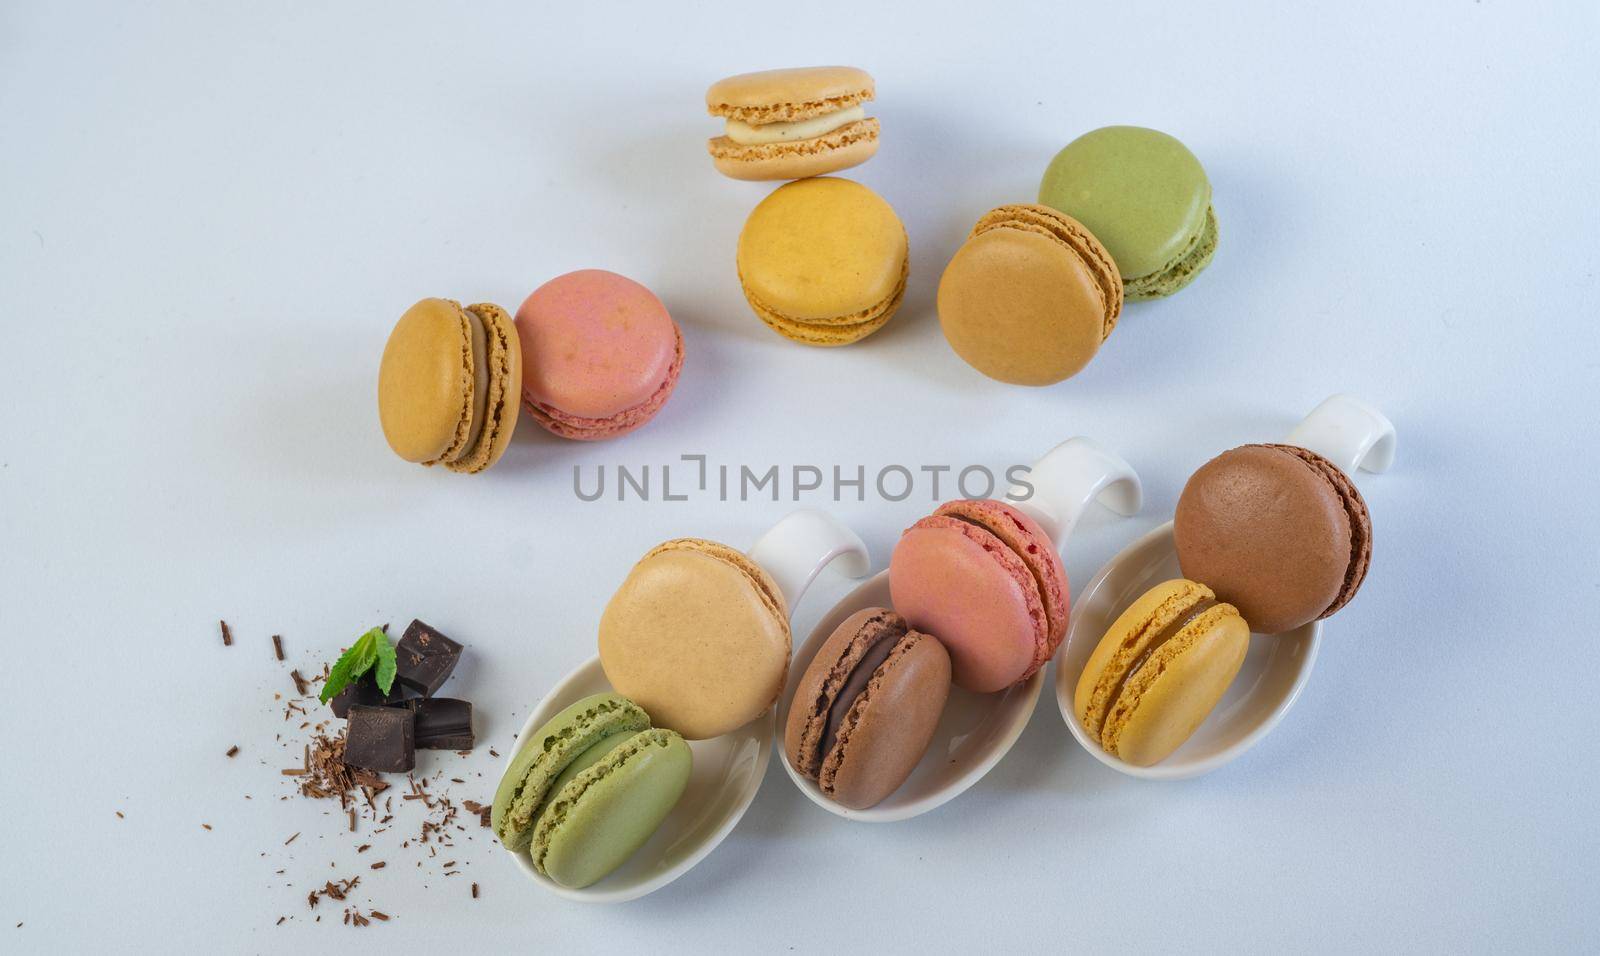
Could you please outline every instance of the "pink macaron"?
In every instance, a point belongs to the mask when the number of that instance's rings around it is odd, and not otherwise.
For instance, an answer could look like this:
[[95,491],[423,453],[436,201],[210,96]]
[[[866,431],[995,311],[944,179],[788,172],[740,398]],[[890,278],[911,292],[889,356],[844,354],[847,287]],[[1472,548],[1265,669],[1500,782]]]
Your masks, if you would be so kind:
[[938,638],[950,653],[953,682],[966,690],[983,693],[1001,690],[1030,678],[1053,656],[1065,633],[1068,615],[1068,586],[1064,568],[1051,540],[1035,521],[1007,503],[991,500],[963,500],[946,503],[905,531],[897,543],[889,563],[893,607],[913,628]]
[[646,287],[626,277],[605,270],[580,270],[551,279],[528,296],[514,317],[523,356],[522,398],[528,413],[549,432],[574,440],[601,440],[625,434],[648,422],[666,402],[679,378],[684,353],[681,331],[659,299]]

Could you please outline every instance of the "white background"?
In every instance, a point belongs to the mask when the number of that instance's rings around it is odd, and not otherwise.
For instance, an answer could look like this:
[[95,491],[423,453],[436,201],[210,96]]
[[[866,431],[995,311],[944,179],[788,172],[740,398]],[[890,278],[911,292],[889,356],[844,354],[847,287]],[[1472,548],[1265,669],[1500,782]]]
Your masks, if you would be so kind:
[[[567,4],[7,4],[0,12],[0,627],[4,639],[4,852],[0,950],[332,948],[354,929],[310,923],[303,894],[329,876],[366,873],[355,901],[397,916],[362,939],[474,949],[961,949],[966,947],[1587,950],[1597,945],[1595,600],[1600,596],[1596,503],[1599,14],[1592,3],[1280,4],[1199,8],[1054,1],[1019,10],[986,4],[851,5]],[[1120,777],[1075,747],[1047,693],[1015,750],[971,792],[936,812],[896,826],[849,825],[806,802],[774,761],[753,809],[721,848],[671,887],[627,906],[590,907],[559,901],[526,881],[481,832],[459,847],[460,878],[397,849],[371,874],[324,805],[283,797],[300,745],[275,746],[287,666],[272,662],[267,636],[282,633],[294,664],[311,671],[369,624],[422,617],[470,646],[452,689],[477,702],[480,748],[471,759],[425,755],[423,766],[469,777],[455,795],[486,800],[510,737],[547,687],[591,653],[599,610],[633,561],[657,540],[690,533],[746,547],[793,502],[577,502],[572,468],[672,462],[687,452],[735,465],[1013,464],[1077,433],[1118,448],[1144,475],[1147,509],[1129,521],[1099,514],[1071,542],[1065,564],[1078,587],[1117,549],[1167,518],[1189,472],[1225,447],[1276,437],[1333,391],[1351,391],[1385,408],[1401,430],[1396,468],[1362,480],[1376,524],[1376,553],[1364,591],[1334,620],[1308,691],[1278,730],[1236,764],[1191,783],[1153,784]],[[938,274],[974,220],[994,204],[1027,200],[1057,147],[1110,122],[1152,125],[1183,138],[1211,173],[1222,240],[1214,265],[1177,298],[1129,307],[1099,359],[1072,381],[1040,391],[980,378],[946,348],[932,306]],[[477,477],[405,465],[388,452],[374,413],[376,365],[390,324],[420,296],[517,303],[540,282],[581,266],[616,269],[653,287],[685,328],[688,358],[677,394],[650,428],[608,445],[563,444],[524,422],[501,465]],[[881,153],[849,174],[883,194],[906,220],[914,256],[907,304],[884,332],[846,351],[809,350],[776,338],[742,304],[732,260],[742,218],[771,187],[720,178],[705,155],[704,87],[732,71],[826,62],[861,64],[877,76]],[[917,500],[828,505],[861,531],[881,568],[898,532],[930,507]],[[797,610],[802,636],[849,584],[830,575]],[[239,639],[220,647],[219,616]]]

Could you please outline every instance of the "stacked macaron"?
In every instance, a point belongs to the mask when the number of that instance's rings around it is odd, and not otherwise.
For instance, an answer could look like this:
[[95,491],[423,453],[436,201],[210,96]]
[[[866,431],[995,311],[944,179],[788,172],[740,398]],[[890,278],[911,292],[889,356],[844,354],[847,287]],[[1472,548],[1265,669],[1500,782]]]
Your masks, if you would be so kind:
[[1183,578],[1161,583],[1136,599],[1106,631],[1079,677],[1073,709],[1088,734],[1110,754],[1137,766],[1150,766],[1170,756],[1193,734],[1226,693],[1244,661],[1252,630],[1265,635],[1283,634],[1332,615],[1351,600],[1364,580],[1371,557],[1372,525],[1364,500],[1347,475],[1326,458],[1304,447],[1261,443],[1232,449],[1207,463],[1188,480],[1179,500],[1172,530]]
[[681,332],[658,298],[637,282],[604,270],[581,270],[552,279],[530,294],[513,319],[501,307],[488,303],[466,306],[447,299],[424,299],[405,312],[392,331],[380,364],[378,394],[380,422],[390,447],[404,460],[472,474],[496,463],[509,446],[520,404],[547,431],[570,440],[602,440],[628,433],[653,418],[671,395],[681,372],[684,348]]
[[730,177],[747,180],[796,180],[778,188],[754,209],[741,232],[736,257],[740,286],[752,310],[769,328],[792,341],[815,346],[839,346],[857,342],[883,327],[901,306],[910,262],[905,228],[889,204],[867,187],[849,180],[815,177],[859,165],[877,152],[879,120],[865,116],[863,103],[875,97],[872,76],[856,68],[831,66],[763,71],[729,77],[712,85],[705,96],[709,114],[726,119],[725,132],[707,144],[717,170]]
[[892,608],[869,608],[847,618],[823,644],[799,680],[786,724],[785,747],[791,766],[833,801],[855,810],[874,806],[897,790],[916,768],[934,735],[952,685],[974,693],[997,693],[1027,682],[1051,659],[1065,634],[1068,616],[1068,581],[1054,542],[1034,520],[1005,501],[964,499],[946,503],[908,528],[894,547],[889,570]]
[[942,329],[956,354],[988,377],[1012,384],[1050,385],[1084,369],[1113,330],[1124,300],[1169,296],[1188,284],[1210,262],[1217,244],[1216,218],[1211,205],[1211,187],[1201,164],[1183,144],[1165,133],[1136,127],[1116,126],[1093,131],[1066,145],[1051,162],[1041,182],[1037,205],[1002,205],[982,217],[947,266],[939,286],[937,305]]

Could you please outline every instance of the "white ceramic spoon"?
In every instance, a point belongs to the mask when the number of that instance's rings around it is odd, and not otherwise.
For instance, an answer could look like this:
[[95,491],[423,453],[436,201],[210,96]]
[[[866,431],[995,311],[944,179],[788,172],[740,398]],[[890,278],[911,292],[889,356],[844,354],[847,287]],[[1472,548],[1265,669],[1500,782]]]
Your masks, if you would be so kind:
[[[635,899],[661,888],[692,868],[724,839],[748,808],[760,786],[771,755],[774,719],[771,709],[742,728],[715,738],[688,742],[693,755],[693,770],[681,799],[655,833],[624,865],[596,884],[578,890],[561,886],[536,871],[526,853],[508,853],[528,876],[557,895],[576,901],[611,903]],[[858,578],[868,573],[870,562],[866,546],[853,531],[826,513],[809,509],[792,512],[766,532],[748,553],[777,582],[791,614],[818,573],[836,559],[845,575]],[[572,671],[539,703],[518,734],[523,740],[562,709],[585,696],[613,691],[596,656]],[[507,769],[517,750],[513,748],[506,762]]]
[[[1009,751],[1027,723],[1044,682],[1044,667],[1023,684],[998,692],[980,695],[953,686],[927,753],[908,779],[892,795],[871,808],[856,811],[833,802],[783,758],[782,763],[791,780],[818,806],[847,819],[871,822],[890,822],[920,815],[949,801],[977,782]],[[1034,490],[1028,501],[1009,500],[1036,520],[1060,549],[1084,510],[1096,499],[1118,514],[1133,515],[1141,507],[1142,491],[1137,475],[1125,460],[1085,438],[1077,437],[1060,444],[1034,464],[1028,479]],[[800,678],[826,639],[848,616],[868,607],[892,607],[887,569],[856,588],[825,615],[806,641],[798,648],[772,732],[780,750],[784,725]]]
[[[1229,690],[1198,730],[1172,755],[1152,767],[1135,766],[1105,752],[1086,732],[1074,713],[1074,692],[1090,655],[1116,617],[1152,585],[1181,576],[1170,521],[1132,543],[1100,570],[1075,600],[1066,638],[1055,660],[1055,683],[1059,710],[1074,738],[1101,762],[1127,775],[1151,779],[1184,779],[1209,772],[1239,757],[1277,725],[1302,691],[1317,656],[1322,629],[1321,620],[1278,635],[1252,634],[1246,659]],[[1318,452],[1354,478],[1358,470],[1384,472],[1394,460],[1395,428],[1379,410],[1349,395],[1339,394],[1326,399],[1289,434],[1286,442]]]

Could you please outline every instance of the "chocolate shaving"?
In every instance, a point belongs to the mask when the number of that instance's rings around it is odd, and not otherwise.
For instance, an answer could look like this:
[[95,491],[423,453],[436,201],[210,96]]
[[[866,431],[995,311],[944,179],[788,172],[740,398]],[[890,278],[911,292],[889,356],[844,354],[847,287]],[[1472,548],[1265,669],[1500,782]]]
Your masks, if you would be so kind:
[[283,845],[287,846],[293,842],[300,834],[299,830],[285,840]]
[[471,897],[475,899],[479,898],[479,887],[478,883],[474,882],[471,885]]
[[285,661],[285,656],[280,635],[274,634],[271,639],[273,644],[275,656],[278,661]]
[[224,646],[231,646],[233,642],[230,628],[225,620],[219,620],[221,635]]
[[236,756],[240,749],[237,745],[234,745],[229,748],[225,755],[230,758]]
[[379,861],[370,865],[370,869],[374,870],[383,869],[386,865],[386,861]]
[[297,669],[293,669],[289,675],[294,682],[298,695],[303,697],[308,696],[310,688],[307,679],[301,675]]

